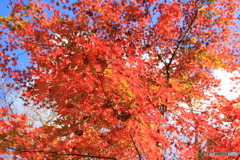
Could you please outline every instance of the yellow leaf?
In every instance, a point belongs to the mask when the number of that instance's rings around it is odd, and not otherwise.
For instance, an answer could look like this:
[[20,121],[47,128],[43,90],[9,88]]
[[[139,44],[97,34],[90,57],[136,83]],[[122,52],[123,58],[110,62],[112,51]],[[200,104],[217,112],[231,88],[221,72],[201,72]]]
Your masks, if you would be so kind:
[[195,37],[191,37],[190,41],[193,43],[196,43],[197,42],[197,38]]

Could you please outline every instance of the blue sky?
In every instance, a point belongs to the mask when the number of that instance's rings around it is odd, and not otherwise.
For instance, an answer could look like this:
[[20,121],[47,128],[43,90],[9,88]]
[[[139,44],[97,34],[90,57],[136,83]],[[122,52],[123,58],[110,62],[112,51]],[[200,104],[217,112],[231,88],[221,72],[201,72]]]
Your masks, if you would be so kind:
[[11,10],[7,8],[8,2],[7,0],[5,1],[3,1],[5,0],[1,1],[0,10],[0,14],[1,16],[5,16],[8,15],[8,14],[10,11]]
[[[27,66],[29,65],[29,58],[24,50],[22,50],[18,49],[11,52],[6,53],[9,54],[16,53],[17,57],[19,58],[18,60],[19,64],[16,67],[16,69],[23,69]],[[2,2],[1,0],[0,11],[0,16],[6,16],[11,13],[9,12],[11,11],[9,7],[8,9],[9,4],[9,0],[3,0]],[[6,36],[5,38],[4,36],[2,40],[0,40],[0,43],[4,45],[4,42],[2,41],[6,40]]]

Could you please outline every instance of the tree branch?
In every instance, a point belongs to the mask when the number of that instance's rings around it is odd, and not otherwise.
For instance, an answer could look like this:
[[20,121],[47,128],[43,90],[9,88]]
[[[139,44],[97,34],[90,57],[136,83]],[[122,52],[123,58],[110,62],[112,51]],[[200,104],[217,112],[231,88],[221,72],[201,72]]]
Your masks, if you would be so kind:
[[240,158],[240,153],[236,159],[237,160]]
[[99,158],[108,159],[117,160],[116,158],[112,157],[95,156],[87,155],[75,154],[71,154],[65,153],[67,154],[61,153],[60,153],[48,151],[38,150],[40,151],[33,151],[21,150],[13,148],[6,147],[9,149],[21,152],[30,152],[35,153],[33,152],[37,153],[41,153],[50,154],[58,155],[71,156],[88,157],[86,158]]
[[181,39],[179,40],[176,48],[173,52],[172,57],[171,57],[169,62],[166,67],[167,73],[167,77],[168,81],[170,77],[169,69],[170,71],[170,65],[171,65],[174,58],[175,57],[178,50],[181,45],[189,32],[193,25],[193,24],[195,21],[198,15],[198,13],[201,9],[203,6],[202,6],[196,10],[195,13],[195,14],[187,29]]
[[131,139],[136,150],[139,157],[139,160],[143,159],[141,157],[141,155],[136,145],[136,144],[133,139],[132,135],[130,134]]

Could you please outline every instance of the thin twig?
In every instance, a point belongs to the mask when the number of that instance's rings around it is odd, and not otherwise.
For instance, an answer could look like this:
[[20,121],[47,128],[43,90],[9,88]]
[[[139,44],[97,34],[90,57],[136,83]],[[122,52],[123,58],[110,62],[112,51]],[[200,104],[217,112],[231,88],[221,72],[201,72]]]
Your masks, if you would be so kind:
[[65,153],[67,154],[54,152],[49,151],[45,151],[41,150],[37,151],[31,151],[21,150],[13,148],[7,148],[9,149],[21,152],[29,152],[30,154],[30,152],[34,153],[32,152],[39,153],[51,154],[58,155],[73,156],[85,157],[92,158],[99,158],[108,159],[117,160],[116,158],[112,157],[95,156],[86,155],[76,154],[69,154]]
[[[157,55],[158,59],[162,61],[165,67],[167,66],[167,63],[163,60],[162,56],[161,56],[164,53],[162,52],[161,44],[159,43],[159,50],[160,50],[160,54]],[[152,15],[150,14],[150,19],[151,19],[152,27],[155,34],[157,36],[157,33],[155,29],[154,23],[153,23],[153,18],[152,18]],[[157,40],[155,39],[155,42],[157,43]],[[161,55],[160,54],[161,54]]]
[[133,139],[132,135],[130,134],[131,139],[136,150],[139,157],[139,160],[143,159],[141,157],[141,155],[138,149],[134,140]]

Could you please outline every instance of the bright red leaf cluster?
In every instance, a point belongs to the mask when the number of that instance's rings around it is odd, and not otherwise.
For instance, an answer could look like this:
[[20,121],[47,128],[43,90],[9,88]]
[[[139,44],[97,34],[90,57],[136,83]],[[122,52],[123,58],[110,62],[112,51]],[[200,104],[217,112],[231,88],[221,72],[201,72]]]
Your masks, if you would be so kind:
[[[210,158],[210,152],[240,152],[239,127],[240,116],[239,99],[229,100],[213,91],[219,85],[219,81],[212,74],[213,70],[222,68],[230,73],[239,69],[239,32],[237,28],[237,18],[240,7],[239,0],[143,0],[79,0],[72,2],[65,0],[52,0],[47,3],[39,0],[19,1],[10,0],[11,13],[6,17],[0,17],[1,36],[0,53],[0,64],[5,77],[12,77],[18,88],[25,89],[22,97],[26,104],[31,103],[41,108],[49,108],[58,114],[58,118],[49,126],[36,127],[29,125],[29,121],[24,115],[10,114],[5,108],[1,108],[0,127],[0,152],[29,159],[75,159],[79,158],[114,159],[160,159],[177,157],[184,159]],[[30,58],[31,66],[23,70],[16,70],[17,60],[13,52],[17,49],[23,49]],[[229,159],[237,157],[219,157],[223,159]]]

